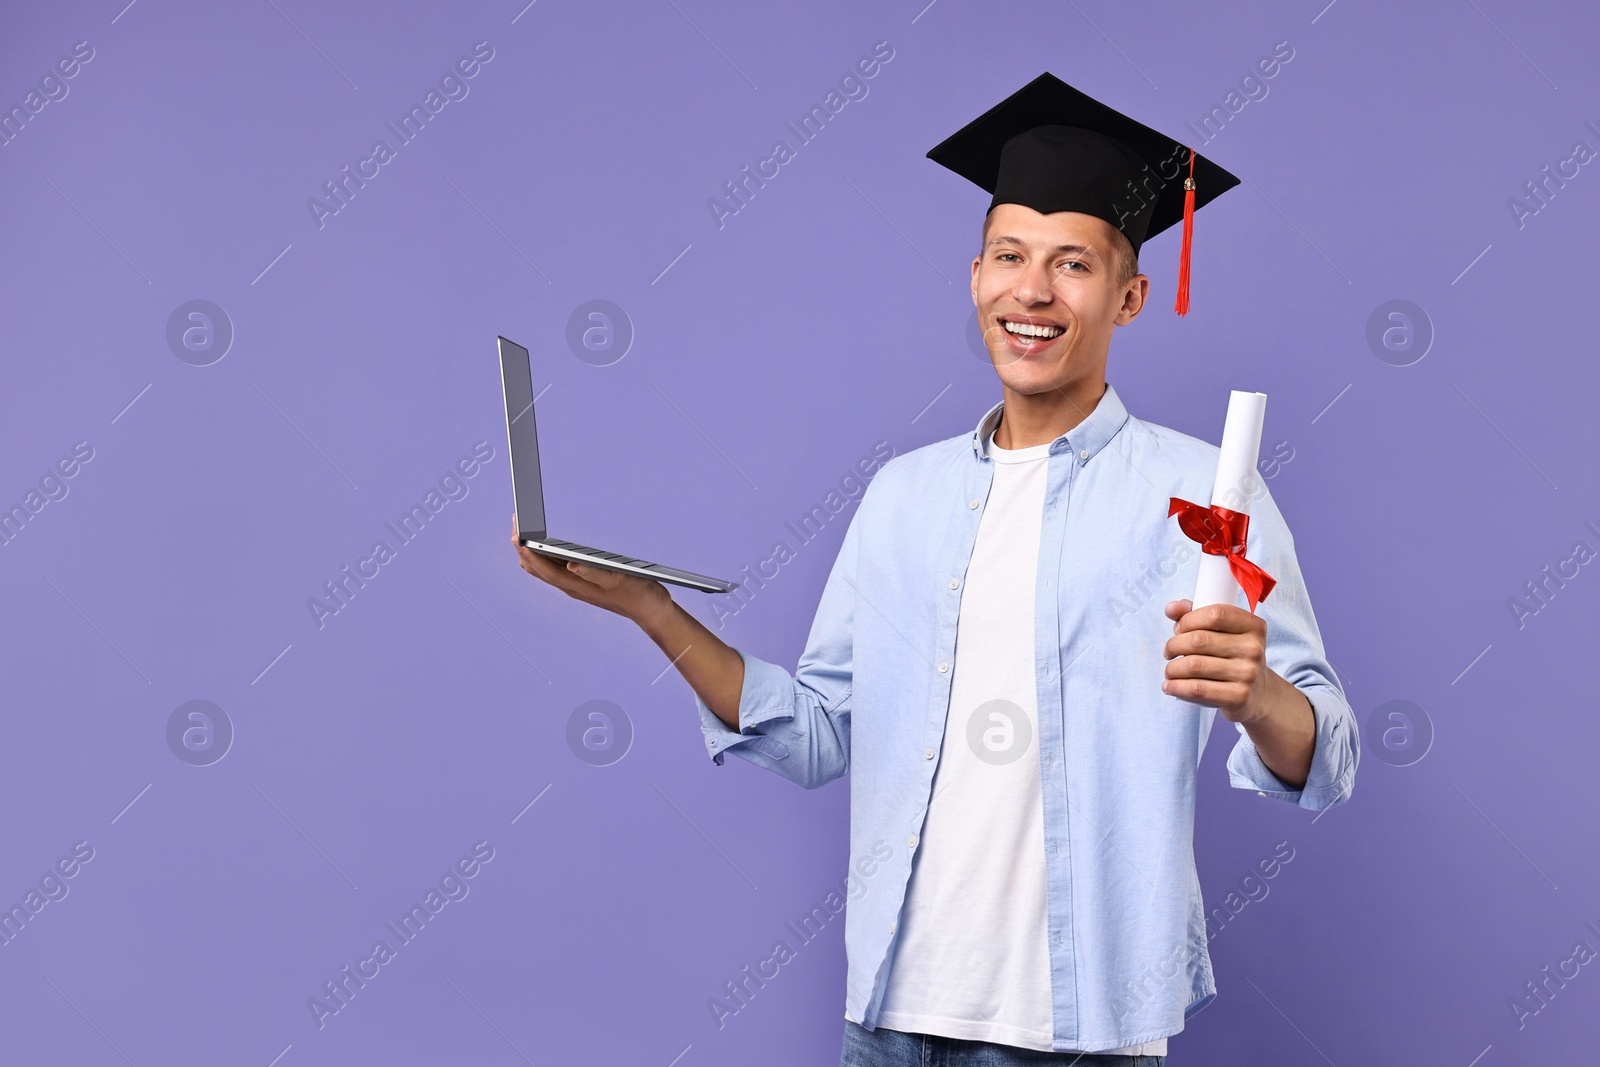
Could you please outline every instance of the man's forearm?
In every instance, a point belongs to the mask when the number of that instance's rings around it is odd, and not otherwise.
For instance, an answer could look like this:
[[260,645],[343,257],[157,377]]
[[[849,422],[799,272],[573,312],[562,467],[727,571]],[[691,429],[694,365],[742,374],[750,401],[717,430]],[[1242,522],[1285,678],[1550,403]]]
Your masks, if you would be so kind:
[[1291,683],[1274,673],[1268,696],[1260,715],[1243,723],[1264,765],[1293,789],[1302,789],[1309,775],[1316,739],[1315,717],[1308,697]]
[[691,687],[713,713],[731,729],[739,729],[739,708],[744,676],[743,659],[737,651],[719,639],[668,596],[633,620],[662,650]]

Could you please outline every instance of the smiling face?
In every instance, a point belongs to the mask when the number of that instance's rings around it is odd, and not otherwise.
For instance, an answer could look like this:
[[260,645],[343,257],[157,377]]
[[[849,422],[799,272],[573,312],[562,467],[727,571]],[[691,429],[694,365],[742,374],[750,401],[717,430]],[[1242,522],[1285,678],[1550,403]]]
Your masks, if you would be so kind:
[[1012,392],[1027,395],[1097,383],[1103,378],[1112,330],[1136,318],[1148,292],[1148,278],[1140,273],[1120,283],[1121,258],[1113,240],[1119,236],[1109,222],[1092,215],[1067,211],[1044,214],[1018,204],[1003,203],[995,206],[986,222],[984,247],[972,264],[971,289],[985,343],[1004,386]]

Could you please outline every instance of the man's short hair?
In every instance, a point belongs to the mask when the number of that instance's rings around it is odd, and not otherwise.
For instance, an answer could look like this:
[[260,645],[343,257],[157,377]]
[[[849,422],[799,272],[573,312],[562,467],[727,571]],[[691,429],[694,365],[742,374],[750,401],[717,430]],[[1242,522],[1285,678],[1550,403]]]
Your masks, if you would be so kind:
[[[1112,242],[1117,262],[1116,284],[1120,288],[1127,285],[1139,272],[1137,257],[1127,236],[1117,227],[1109,227],[1113,235]],[[985,214],[979,251],[981,256],[986,243],[991,214]]]
[[1113,244],[1116,249],[1118,262],[1117,283],[1119,288],[1127,285],[1139,272],[1137,256],[1129,239],[1120,229],[1112,227]]

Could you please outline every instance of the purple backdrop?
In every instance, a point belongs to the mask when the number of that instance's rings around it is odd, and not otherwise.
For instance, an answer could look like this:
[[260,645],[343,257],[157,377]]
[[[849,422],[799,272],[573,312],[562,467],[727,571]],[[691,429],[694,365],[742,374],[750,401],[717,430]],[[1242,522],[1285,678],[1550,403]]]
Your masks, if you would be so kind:
[[[494,334],[532,348],[555,533],[730,578],[755,565],[882,440],[900,452],[970,429],[1000,389],[971,343],[966,277],[987,197],[922,156],[959,125],[1045,69],[1199,148],[1247,180],[1198,217],[1191,315],[1171,314],[1178,232],[1149,244],[1152,307],[1113,344],[1108,375],[1136,415],[1215,441],[1231,387],[1269,393],[1264,472],[1292,528],[1329,652],[1362,723],[1364,757],[1353,802],[1320,816],[1227,787],[1223,729],[1205,757],[1195,849],[1208,905],[1233,904],[1211,942],[1221,996],[1172,1041],[1172,1064],[1527,1064],[1586,1048],[1600,992],[1600,865],[1591,846],[1596,728],[1585,668],[1594,650],[1600,520],[1590,335],[1600,136],[1593,7],[1477,0],[1416,4],[1043,4],[740,5],[715,0],[422,4],[98,0],[82,5],[9,5],[0,37],[5,384],[0,432],[6,832],[0,862],[0,1059],[43,1064],[832,1064],[839,1056],[845,967],[841,918],[719,1026],[707,1003],[844,877],[849,780],[809,793],[739,761],[708,763],[688,688],[632,625],[559,596],[516,567]],[[734,644],[793,668],[848,518],[844,511],[734,615],[690,590],[676,598]],[[433,888],[438,910],[409,943],[389,930]],[[838,110],[809,142],[789,128],[833,91]],[[1283,841],[1295,855],[1270,881],[1248,876]],[[373,976],[329,998],[347,966]],[[420,504],[409,540],[389,529]]]

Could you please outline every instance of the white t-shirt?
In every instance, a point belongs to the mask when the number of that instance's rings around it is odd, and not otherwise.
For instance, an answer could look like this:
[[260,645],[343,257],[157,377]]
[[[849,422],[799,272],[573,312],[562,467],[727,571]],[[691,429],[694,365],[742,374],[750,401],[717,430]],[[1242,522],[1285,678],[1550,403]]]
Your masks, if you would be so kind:
[[[1047,932],[1045,855],[1038,737],[1034,631],[1035,585],[1050,443],[1008,451],[989,443],[996,467],[961,595],[950,706],[932,797],[917,850],[879,1022],[887,1028],[1051,1051],[1053,1014]],[[1165,1037],[1137,1046],[1103,1050],[1101,1054],[1166,1055]]]

